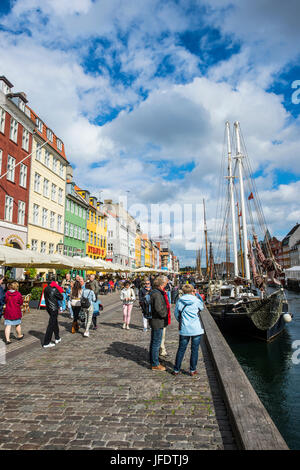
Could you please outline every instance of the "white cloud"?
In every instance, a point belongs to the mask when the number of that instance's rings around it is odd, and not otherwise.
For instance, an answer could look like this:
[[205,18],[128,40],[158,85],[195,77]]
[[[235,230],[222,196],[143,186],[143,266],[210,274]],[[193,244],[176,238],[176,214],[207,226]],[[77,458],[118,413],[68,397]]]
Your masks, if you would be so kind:
[[[68,159],[76,165],[74,175],[77,183],[97,193],[103,189],[102,198],[117,198],[130,189],[130,203],[145,203],[172,202],[197,204],[206,198],[208,223],[211,230],[215,227],[216,199],[225,121],[240,121],[253,169],[263,168],[263,173],[257,180],[267,220],[274,231],[288,231],[298,220],[299,183],[295,183],[274,187],[276,171],[283,170],[300,174],[300,157],[299,119],[293,121],[282,104],[282,97],[265,91],[273,76],[299,54],[299,30],[295,27],[299,3],[292,1],[289,9],[275,1],[271,10],[265,9],[271,2],[241,2],[225,0],[212,0],[208,18],[212,26],[219,28],[226,43],[237,41],[241,46],[238,54],[209,68],[205,78],[199,72],[200,58],[179,44],[178,34],[190,28],[196,28],[197,21],[187,9],[193,2],[175,2],[106,0],[94,2],[90,0],[57,1],[18,0],[4,22],[7,30],[0,32],[1,48],[0,61],[1,73],[14,83],[16,91],[25,91],[32,107],[65,143]],[[194,161],[195,168],[182,179],[177,179],[174,168]],[[116,118],[102,126],[97,125],[97,120],[110,113],[112,109],[122,110]],[[166,66],[165,76],[157,74],[158,66]],[[184,250],[185,240],[175,242],[179,250]],[[85,65],[89,59],[94,61],[92,70]],[[141,89],[149,95],[141,98]],[[10,31],[24,31],[16,35]],[[159,165],[161,159],[168,165]],[[92,171],[87,168],[94,163]]]

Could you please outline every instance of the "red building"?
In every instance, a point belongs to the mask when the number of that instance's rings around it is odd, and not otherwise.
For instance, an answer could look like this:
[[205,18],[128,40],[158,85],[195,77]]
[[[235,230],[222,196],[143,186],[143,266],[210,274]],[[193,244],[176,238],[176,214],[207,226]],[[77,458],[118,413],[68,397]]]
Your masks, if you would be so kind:
[[35,126],[31,119],[29,108],[26,106],[27,102],[25,93],[12,93],[13,86],[3,75],[0,78],[0,245],[6,245],[13,246],[20,249],[25,249],[27,242],[27,228],[30,175],[31,157],[26,158],[32,152],[32,137]]

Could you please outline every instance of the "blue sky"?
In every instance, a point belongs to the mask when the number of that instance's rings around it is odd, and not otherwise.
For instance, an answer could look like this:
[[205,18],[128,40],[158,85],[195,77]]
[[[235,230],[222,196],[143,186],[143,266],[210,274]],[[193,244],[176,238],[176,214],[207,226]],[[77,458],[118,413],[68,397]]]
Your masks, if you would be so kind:
[[[243,2],[236,0],[111,0],[1,0],[0,7],[1,72],[15,85],[14,90],[26,92],[30,105],[65,143],[68,158],[74,165],[74,177],[79,185],[97,193],[101,190],[104,198],[116,198],[130,192],[131,203],[150,205],[156,203],[198,204],[205,198],[212,239],[216,212],[220,161],[223,151],[224,122],[239,120],[263,205],[270,232],[279,237],[284,236],[300,218],[299,204],[300,188],[299,178],[300,162],[299,104],[292,101],[292,83],[300,79],[300,33],[297,20],[300,13],[299,1],[292,0],[284,4],[278,0]],[[182,240],[174,241],[173,246],[184,264],[193,262],[195,251],[186,249],[186,241],[193,238],[186,233]]]

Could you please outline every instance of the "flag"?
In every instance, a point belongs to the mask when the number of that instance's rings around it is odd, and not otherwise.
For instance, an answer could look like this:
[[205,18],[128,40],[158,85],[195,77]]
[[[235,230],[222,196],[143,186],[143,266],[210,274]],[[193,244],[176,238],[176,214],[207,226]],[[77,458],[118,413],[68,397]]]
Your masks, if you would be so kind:
[[248,198],[248,200],[254,199],[253,193],[251,192]]

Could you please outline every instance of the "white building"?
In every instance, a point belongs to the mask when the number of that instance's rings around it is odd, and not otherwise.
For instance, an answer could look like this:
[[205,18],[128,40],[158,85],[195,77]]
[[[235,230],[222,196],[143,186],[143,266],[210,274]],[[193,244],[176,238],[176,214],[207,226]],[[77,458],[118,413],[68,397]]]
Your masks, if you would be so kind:
[[104,200],[103,208],[108,217],[107,238],[107,257],[106,259],[126,267],[135,268],[135,244],[137,224],[134,218],[127,212],[122,203],[113,203],[112,200]]

